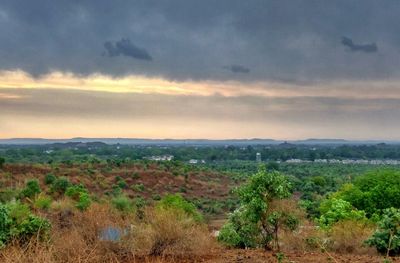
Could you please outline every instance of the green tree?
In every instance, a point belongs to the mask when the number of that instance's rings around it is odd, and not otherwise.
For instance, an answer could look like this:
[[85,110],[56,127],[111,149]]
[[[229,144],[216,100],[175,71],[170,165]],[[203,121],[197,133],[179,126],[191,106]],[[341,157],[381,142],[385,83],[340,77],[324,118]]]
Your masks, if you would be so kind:
[[382,218],[378,223],[378,228],[376,232],[365,242],[371,246],[375,246],[378,251],[379,252],[387,256],[392,255],[400,255],[400,209],[390,208],[389,209],[385,209],[383,213]]
[[348,184],[344,185],[335,195],[340,198],[349,202],[355,207],[360,210],[364,210],[369,218],[370,217],[375,214],[381,214],[384,209],[392,207],[396,208],[400,208],[400,171],[391,169],[381,169],[366,173],[366,174],[355,179],[354,185]]
[[320,206],[320,210],[321,214],[320,218],[318,220],[319,225],[322,227],[330,227],[335,223],[341,220],[366,220],[365,213],[364,211],[359,211],[353,208],[350,203],[341,199],[331,198],[333,199],[328,199],[322,202]]
[[286,177],[276,171],[267,172],[265,167],[260,167],[259,171],[254,175],[242,186],[238,189],[238,193],[240,201],[240,207],[230,217],[227,224],[223,227],[219,236],[219,240],[228,245],[236,247],[263,247],[266,249],[279,249],[279,241],[278,234],[280,228],[287,228],[294,231],[298,224],[298,218],[287,209],[279,209],[279,205],[273,205],[279,200],[289,197],[291,187]]

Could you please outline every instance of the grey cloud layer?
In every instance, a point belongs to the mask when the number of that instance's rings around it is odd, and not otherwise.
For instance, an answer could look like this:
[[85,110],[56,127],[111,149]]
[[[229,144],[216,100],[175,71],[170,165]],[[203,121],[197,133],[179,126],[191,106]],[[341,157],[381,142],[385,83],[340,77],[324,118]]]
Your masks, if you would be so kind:
[[228,65],[230,66],[226,66],[222,67],[234,73],[249,73],[250,71],[250,69],[244,66],[240,65]]
[[152,60],[152,58],[146,49],[140,48],[135,45],[128,39],[121,39],[121,40],[114,43],[108,41],[104,43],[104,48],[105,48],[107,52],[105,54],[111,57],[119,56],[121,55],[130,57],[142,60],[148,60],[148,61]]
[[378,47],[377,47],[376,43],[366,44],[357,44],[353,43],[352,39],[345,37],[342,38],[342,43],[343,45],[348,47],[350,51],[357,52],[355,51],[360,51],[368,53],[373,53],[378,51]]
[[[2,60],[0,70],[20,69],[38,75],[57,70],[81,74],[102,73],[114,76],[137,74],[152,76],[162,76],[172,79],[263,80],[291,81],[295,82],[318,80],[353,79],[380,79],[400,77],[400,2],[396,0],[377,1],[373,0],[334,0],[330,1],[304,0],[295,1],[287,0],[217,0],[155,0],[113,1],[103,0],[81,1],[54,1],[42,0],[34,1],[4,0],[0,3],[0,56]],[[341,42],[343,36],[347,36],[353,41],[346,44],[351,49],[365,52],[347,52]],[[365,51],[374,51],[374,46],[354,43],[376,43],[380,50],[367,55]],[[224,65],[246,65],[247,70],[239,68],[224,69]],[[248,70],[248,74],[231,74]],[[107,56],[102,56],[105,50]]]
[[[271,97],[249,96],[227,97],[217,95],[208,97],[200,96],[179,96],[155,94],[120,93],[41,89],[21,89],[2,89],[1,94],[19,96],[19,99],[0,99],[0,110],[3,115],[14,115],[42,117],[51,116],[63,118],[70,117],[102,119],[119,119],[129,121],[148,119],[155,121],[160,118],[175,119],[210,120],[232,120],[240,122],[252,121],[261,123],[271,120],[283,122],[294,123],[314,129],[314,124],[329,123],[334,126],[351,125],[356,128],[357,124],[365,122],[372,127],[400,125],[396,120],[400,114],[400,99],[363,99],[312,97]],[[302,123],[297,123],[300,118]]]

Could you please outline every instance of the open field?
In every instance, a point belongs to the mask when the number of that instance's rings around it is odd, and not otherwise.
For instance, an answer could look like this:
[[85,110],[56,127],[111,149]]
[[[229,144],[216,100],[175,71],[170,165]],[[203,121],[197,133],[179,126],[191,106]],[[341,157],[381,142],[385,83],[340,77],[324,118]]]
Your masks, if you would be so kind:
[[[25,237],[7,241],[8,245],[0,249],[0,261],[7,263],[36,263],[85,262],[89,263],[112,262],[126,263],[137,262],[195,262],[220,263],[229,262],[246,263],[271,262],[296,263],[317,262],[372,262],[381,263],[385,259],[375,249],[364,244],[376,229],[376,223],[362,216],[361,212],[350,206],[344,213],[355,213],[363,217],[337,219],[330,225],[321,225],[324,202],[329,201],[332,193],[341,194],[341,187],[357,182],[358,178],[375,178],[375,174],[392,181],[392,185],[397,184],[397,170],[377,169],[371,166],[349,166],[338,164],[283,164],[267,163],[254,175],[256,163],[248,162],[219,162],[215,168],[211,165],[191,165],[181,162],[166,162],[142,160],[121,161],[117,160],[46,163],[5,163],[0,170],[0,198],[15,224],[38,217],[48,221],[51,227],[42,233],[41,227]],[[280,237],[278,247],[269,247],[266,251],[261,245],[249,243],[245,250],[243,244],[231,245],[215,236],[228,224],[232,222],[229,213],[242,205],[239,201],[240,195],[235,189],[249,183],[254,176],[276,180],[279,184],[287,182],[292,188],[284,197],[269,200],[268,206],[282,215],[291,214],[296,215],[296,229],[292,232],[283,225],[287,221],[281,221],[282,226],[277,232]],[[119,230],[118,240],[103,240],[101,233],[110,228]],[[268,188],[271,180],[263,191],[275,191],[278,187]],[[262,183],[258,182],[250,193],[254,194]],[[388,203],[396,205],[396,201],[388,194]],[[390,262],[400,262],[400,258],[392,257]],[[280,169],[285,175],[274,169]],[[335,212],[329,211],[326,216]]]

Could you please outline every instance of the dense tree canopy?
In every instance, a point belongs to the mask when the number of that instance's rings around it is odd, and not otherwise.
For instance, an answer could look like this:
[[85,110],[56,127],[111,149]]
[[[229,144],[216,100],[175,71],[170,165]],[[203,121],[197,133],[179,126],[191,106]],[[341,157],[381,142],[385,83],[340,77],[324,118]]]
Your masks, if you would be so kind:
[[355,207],[360,210],[364,210],[368,216],[372,216],[374,214],[380,214],[384,209],[392,207],[396,208],[400,208],[400,171],[391,169],[383,169],[369,172],[355,179],[354,184],[347,184],[342,187],[340,191],[335,194],[335,196],[351,203]]

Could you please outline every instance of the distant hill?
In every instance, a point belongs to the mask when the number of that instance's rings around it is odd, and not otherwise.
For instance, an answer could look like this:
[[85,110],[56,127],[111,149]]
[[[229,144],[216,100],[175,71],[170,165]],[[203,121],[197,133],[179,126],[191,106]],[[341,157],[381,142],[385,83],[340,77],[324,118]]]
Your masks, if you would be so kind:
[[364,140],[362,141],[338,139],[316,139],[292,140],[283,141],[285,140],[261,139],[257,138],[253,139],[237,139],[219,140],[197,139],[154,139],[132,138],[84,138],[76,137],[78,138],[64,139],[55,139],[33,138],[22,138],[0,139],[0,144],[7,145],[39,145],[65,143],[91,143],[95,142],[109,144],[141,145],[173,145],[182,146],[186,145],[189,146],[219,146],[232,145],[237,146],[260,145],[276,145],[280,144],[289,146],[292,144],[315,145],[346,145],[377,144],[381,143],[392,144],[400,144],[400,141],[374,140]]

